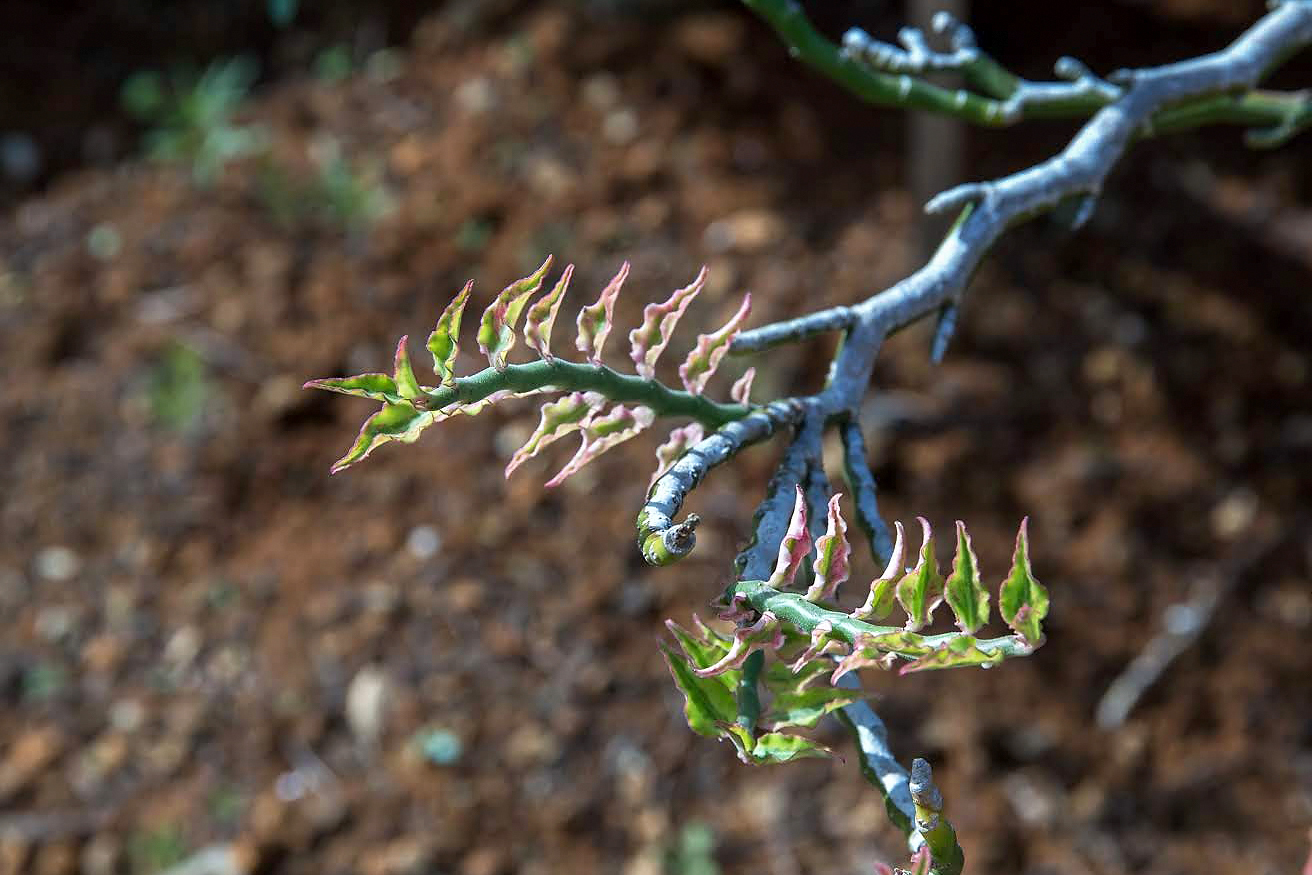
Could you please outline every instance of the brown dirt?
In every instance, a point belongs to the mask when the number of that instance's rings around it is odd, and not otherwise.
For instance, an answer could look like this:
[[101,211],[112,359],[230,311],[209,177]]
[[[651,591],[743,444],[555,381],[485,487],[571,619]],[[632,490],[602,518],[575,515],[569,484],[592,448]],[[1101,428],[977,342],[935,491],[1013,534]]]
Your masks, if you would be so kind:
[[[499,36],[468,42],[451,17],[435,16],[419,29],[397,79],[285,85],[253,107],[285,164],[306,166],[309,141],[330,132],[354,160],[378,160],[395,209],[363,235],[315,222],[278,223],[262,198],[260,166],[234,165],[214,190],[197,189],[181,170],[136,164],[75,176],[18,207],[0,231],[0,450],[6,460],[0,543],[0,873],[147,872],[203,846],[230,842],[247,870],[285,873],[654,873],[687,823],[710,823],[722,872],[869,872],[874,859],[897,857],[897,837],[850,761],[752,769],[687,730],[655,645],[665,616],[685,620],[718,591],[779,448],[755,449],[702,485],[689,505],[708,521],[697,554],[673,570],[645,568],[632,545],[632,517],[647,482],[653,439],[616,450],[555,493],[539,485],[564,458],[553,451],[504,482],[500,468],[536,415],[514,404],[434,429],[415,447],[387,447],[348,474],[326,475],[370,405],[299,390],[305,378],[385,368],[396,336],[420,337],[468,276],[485,297],[549,252],[578,263],[576,302],[595,292],[624,257],[634,262],[620,323],[709,261],[713,282],[684,324],[716,325],[750,288],[757,323],[864,296],[912,268],[915,209],[904,191],[898,115],[861,111],[829,85],[799,73],[757,25],[735,13],[642,22],[589,17],[570,6],[516,17]],[[1305,142],[1272,156],[1232,156],[1229,130],[1144,147],[1113,183],[1091,227],[1075,237],[1048,225],[1020,230],[980,272],[947,363],[930,367],[921,330],[893,340],[881,358],[865,420],[889,518],[967,519],[986,573],[1002,574],[1017,519],[1030,514],[1036,570],[1053,595],[1049,643],[1035,656],[988,671],[868,678],[899,754],[931,758],[975,873],[1291,873],[1305,856],[1312,809],[1312,691],[1304,642],[1312,628],[1312,356],[1312,214]],[[1211,627],[1116,733],[1093,725],[1099,695],[1160,626],[1161,613],[1207,576],[1233,585]],[[829,341],[763,357],[758,398],[817,385]],[[1067,128],[1044,128],[1018,146],[1005,134],[977,134],[975,176],[1004,172],[1050,151]],[[414,742],[424,728],[453,732],[464,748],[453,765],[426,762]],[[88,244],[95,228],[118,233],[116,252]]]

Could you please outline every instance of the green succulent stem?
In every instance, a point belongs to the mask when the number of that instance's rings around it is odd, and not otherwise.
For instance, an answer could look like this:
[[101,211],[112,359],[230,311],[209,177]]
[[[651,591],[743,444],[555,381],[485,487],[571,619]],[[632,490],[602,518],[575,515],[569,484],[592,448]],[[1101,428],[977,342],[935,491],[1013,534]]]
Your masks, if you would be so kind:
[[[734,582],[724,593],[725,601],[730,602],[740,597],[758,612],[771,612],[782,621],[809,635],[822,622],[830,623],[832,635],[854,645],[862,636],[899,634],[898,654],[908,658],[924,655],[963,636],[960,632],[929,635],[907,632],[902,627],[877,625],[854,619],[848,614],[828,609],[805,599],[800,593],[782,592],[759,580]],[[1004,636],[996,638],[976,640],[975,645],[983,652],[998,655],[999,659],[1028,655],[1035,649],[1018,636]]]
[[765,663],[765,655],[763,651],[755,651],[749,655],[743,664],[736,694],[738,709],[737,724],[749,732],[754,732],[761,710],[761,704],[758,685],[760,675]]
[[525,392],[547,388],[563,391],[595,391],[614,401],[648,405],[658,416],[687,416],[710,428],[717,428],[747,415],[752,409],[747,405],[718,403],[704,396],[673,389],[657,381],[620,373],[604,365],[573,362],[556,358],[521,364],[512,364],[500,371],[490,367],[470,376],[456,379],[453,386],[425,389],[428,409],[439,410],[453,404],[468,404],[480,401],[500,391]]

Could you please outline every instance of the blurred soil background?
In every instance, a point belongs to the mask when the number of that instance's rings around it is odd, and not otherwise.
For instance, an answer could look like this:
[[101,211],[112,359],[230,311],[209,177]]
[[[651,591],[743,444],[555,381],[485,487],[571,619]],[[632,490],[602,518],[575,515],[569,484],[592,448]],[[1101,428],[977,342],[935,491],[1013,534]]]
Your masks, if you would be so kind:
[[[918,207],[905,191],[904,114],[866,108],[790,60],[768,31],[732,3],[308,3],[279,28],[263,3],[12,3],[0,10],[0,110],[6,201],[0,245],[0,874],[192,872],[692,875],[870,873],[874,859],[902,860],[898,838],[851,760],[752,769],[688,729],[656,644],[667,616],[685,622],[718,592],[780,449],[777,441],[714,473],[688,504],[706,520],[695,556],[671,570],[645,567],[631,537],[659,433],[625,444],[553,492],[540,487],[570,453],[554,449],[505,482],[501,467],[537,421],[533,403],[511,403],[430,429],[416,447],[388,446],[347,474],[327,476],[372,405],[299,388],[308,378],[387,369],[397,336],[420,338],[467,278],[477,279],[473,311],[550,252],[579,266],[556,346],[570,345],[572,317],[627,257],[633,264],[609,358],[622,361],[625,325],[708,262],[711,285],[684,319],[684,345],[753,291],[755,324],[863,297],[914,269]],[[1030,514],[1035,568],[1053,596],[1047,646],[993,671],[866,677],[899,756],[931,759],[974,873],[1294,873],[1306,857],[1312,809],[1312,384],[1312,139],[1266,154],[1245,151],[1238,130],[1216,129],[1137,146],[1079,235],[1044,221],[1010,234],[975,279],[947,362],[931,367],[923,328],[887,344],[863,418],[887,519],[967,520],[989,582],[1005,572],[1017,520]],[[976,3],[980,43],[1020,73],[1043,79],[1058,53],[1075,54],[1097,70],[1173,60],[1225,45],[1263,4],[1188,0],[1065,5]],[[1114,731],[1093,720],[1101,694],[1162,627],[1162,613],[1202,587],[1223,592],[1213,623]],[[1026,167],[1062,146],[1072,123],[1035,123],[1013,132],[971,132],[971,179]],[[761,357],[755,398],[808,390],[822,381],[832,338]],[[896,3],[812,3],[830,34],[854,23],[888,39],[903,19]],[[212,74],[199,97],[176,72],[184,63]],[[1312,67],[1305,57],[1277,81],[1307,87]],[[851,599],[877,569],[859,550]],[[731,361],[710,390],[719,396],[748,362]],[[167,115],[189,95],[199,129]],[[177,160],[143,160],[142,135]],[[839,729],[822,724],[817,735],[843,750]],[[481,367],[468,336],[462,371]]]

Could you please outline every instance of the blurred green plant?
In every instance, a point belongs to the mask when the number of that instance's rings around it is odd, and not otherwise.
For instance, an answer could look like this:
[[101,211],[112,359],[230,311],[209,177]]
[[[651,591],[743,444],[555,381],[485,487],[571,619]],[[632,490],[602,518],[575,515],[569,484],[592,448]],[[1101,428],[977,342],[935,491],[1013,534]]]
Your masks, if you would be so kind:
[[362,235],[377,221],[390,213],[395,202],[383,181],[383,171],[380,162],[367,160],[354,164],[344,156],[335,140],[323,139],[312,148],[314,168],[308,179],[274,161],[266,161],[260,171],[258,189],[260,199],[278,224],[291,228],[311,223],[343,231],[354,237]]
[[152,159],[187,164],[195,181],[202,185],[212,184],[229,161],[256,154],[265,147],[268,138],[261,127],[239,124],[234,118],[257,78],[258,68],[253,60],[244,56],[216,61],[199,74],[179,70],[167,75],[154,71],[141,71],[129,77],[121,88],[121,103],[129,113],[150,127],[143,139],[146,154]]
[[127,852],[131,875],[155,875],[183,861],[187,856],[188,848],[179,826],[171,822],[157,826],[135,830],[128,838]]
[[189,431],[199,423],[210,394],[205,365],[199,354],[192,348],[180,343],[175,343],[166,348],[150,371],[147,386],[147,399],[152,418],[159,424],[176,431]]
[[721,871],[715,859],[716,836],[710,825],[700,821],[690,821],[683,826],[679,833],[677,840],[667,854],[664,868],[667,875],[720,875]]

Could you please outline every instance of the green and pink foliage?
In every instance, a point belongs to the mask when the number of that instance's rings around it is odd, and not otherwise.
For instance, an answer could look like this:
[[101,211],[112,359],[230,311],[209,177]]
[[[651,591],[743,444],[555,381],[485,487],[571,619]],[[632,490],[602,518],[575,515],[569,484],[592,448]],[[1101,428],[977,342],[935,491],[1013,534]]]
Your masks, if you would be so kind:
[[736,402],[744,405],[749,403],[749,398],[756,371],[755,367],[748,367],[738,380],[733,383],[730,392],[730,397]]
[[[706,433],[698,415],[717,425],[747,413],[747,406],[717,405],[700,394],[747,315],[747,302],[723,330],[700,337],[684,368],[697,391],[680,392],[656,381],[650,375],[683,310],[705,283],[705,267],[691,285],[676,291],[666,303],[648,306],[644,326],[633,332],[642,378],[626,377],[606,367],[599,358],[612,325],[615,300],[630,270],[626,261],[593,304],[580,309],[577,347],[588,359],[587,364],[560,361],[550,350],[551,334],[575,269],[569,264],[552,288],[530,305],[531,298],[541,290],[553,260],[548,256],[536,271],[508,285],[483,312],[476,339],[492,367],[464,379],[456,376],[462,316],[472,293],[472,279],[445,308],[427,342],[439,385],[429,388],[419,383],[409,357],[406,337],[397,345],[393,375],[374,373],[309,381],[305,386],[380,401],[384,407],[366,421],[350,451],[332,467],[334,472],[343,470],[390,441],[413,442],[430,425],[457,414],[474,415],[501,400],[559,391],[563,396],[542,405],[540,424],[507,464],[506,476],[563,436],[577,433],[582,441],[573,458],[546,485],[555,486],[601,454],[648,429],[659,415],[690,416],[694,421],[674,430],[656,453],[661,474]],[[508,360],[521,315],[525,345],[538,355],[538,363],[516,364]]]
[[[1029,570],[1023,523],[1012,571],[1001,587],[1000,601],[1011,599],[1009,616],[1022,618],[1012,624],[1016,635],[980,640],[974,635],[988,620],[988,594],[981,585],[977,562],[964,524],[956,524],[957,550],[945,597],[960,631],[935,635],[920,633],[944,599],[944,582],[937,572],[932,529],[921,519],[923,541],[915,568],[904,569],[904,533],[900,525],[889,566],[872,584],[865,605],[849,613],[826,607],[838,598],[838,585],[849,576],[850,553],[839,494],[829,500],[826,533],[814,544],[813,582],[804,594],[788,589],[794,582],[803,560],[812,552],[804,493],[797,487],[793,512],[769,581],[741,582],[731,587],[721,619],[738,623],[731,635],[715,632],[699,622],[700,636],[669,622],[683,656],[666,647],[667,660],[682,659],[681,667],[670,667],[687,700],[719,698],[723,713],[708,722],[703,711],[696,714],[709,735],[742,734],[746,729],[719,728],[716,719],[726,723],[745,660],[754,651],[779,654],[783,660],[769,662],[764,674],[773,703],[760,725],[775,732],[782,727],[808,727],[852,691],[835,686],[843,675],[860,668],[900,669],[900,673],[971,666],[991,667],[1009,657],[1028,655],[1043,640],[1038,625],[1046,608],[1047,596]],[[872,625],[864,621],[871,616],[886,616],[893,608],[895,592],[909,619],[904,627]]]
[[669,299],[661,303],[651,303],[644,307],[642,325],[630,332],[631,356],[638,374],[643,378],[652,379],[655,374],[655,365],[668,344],[679,321],[687,308],[704,287],[708,272],[704,265],[695,278],[688,286],[675,290]]
[[751,294],[746,294],[738,310],[722,328],[710,334],[699,335],[695,346],[679,369],[679,374],[685,389],[693,394],[700,394],[728,351],[733,340],[739,333],[750,312]]

